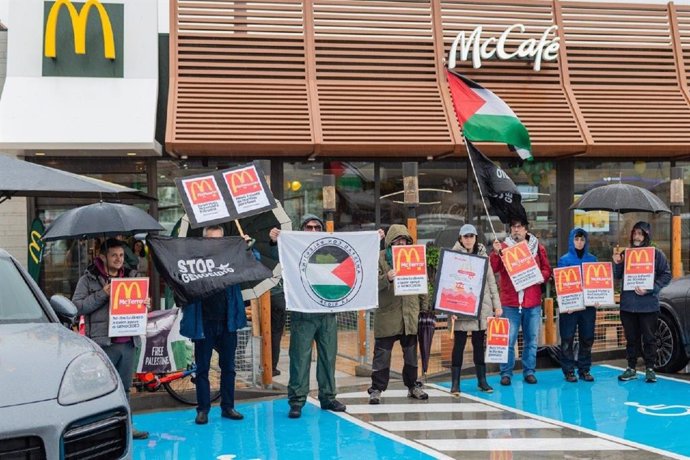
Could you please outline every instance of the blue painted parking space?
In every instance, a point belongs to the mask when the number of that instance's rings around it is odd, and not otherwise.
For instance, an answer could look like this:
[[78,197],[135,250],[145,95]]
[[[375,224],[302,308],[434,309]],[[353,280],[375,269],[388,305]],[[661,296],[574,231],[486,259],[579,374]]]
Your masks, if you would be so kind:
[[246,417],[241,421],[221,419],[219,407],[211,409],[208,426],[194,424],[195,409],[179,410],[135,415],[134,420],[137,428],[151,432],[148,441],[134,441],[134,458],[140,460],[238,459],[266,459],[270,458],[291,459],[401,459],[428,459],[432,457],[402,443],[372,431],[347,419],[321,409],[311,404],[305,406],[302,417],[296,420],[287,419],[288,405],[285,399],[237,404],[237,409]]
[[[500,386],[498,374],[488,379],[496,391],[492,394],[481,393],[476,388],[476,379],[464,379],[461,383],[461,392],[478,398],[539,416],[577,426],[672,454],[690,456],[690,383],[659,376],[656,384],[645,383],[643,373],[637,380],[621,382],[616,379],[623,369],[607,366],[593,366],[592,373],[597,380],[593,383],[579,382],[573,383],[566,382],[560,369],[537,372],[538,385],[525,384],[519,372],[514,375],[512,385],[508,387]],[[440,385],[449,388],[451,383],[447,382]]]

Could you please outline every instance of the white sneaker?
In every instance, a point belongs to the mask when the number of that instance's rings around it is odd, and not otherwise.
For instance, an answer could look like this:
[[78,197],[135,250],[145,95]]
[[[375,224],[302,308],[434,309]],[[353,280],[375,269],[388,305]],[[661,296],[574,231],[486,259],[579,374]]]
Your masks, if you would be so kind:
[[380,404],[381,392],[381,391],[374,389],[370,390],[369,391],[369,404],[375,405]]
[[424,392],[422,388],[418,386],[413,386],[415,387],[410,388],[408,392],[408,397],[419,400],[427,400],[429,395],[425,392]]

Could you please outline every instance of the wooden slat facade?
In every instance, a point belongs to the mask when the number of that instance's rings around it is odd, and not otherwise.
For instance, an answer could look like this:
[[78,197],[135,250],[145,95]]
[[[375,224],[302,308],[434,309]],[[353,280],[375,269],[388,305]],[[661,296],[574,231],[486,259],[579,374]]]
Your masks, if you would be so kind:
[[[595,156],[600,157],[683,157],[690,153],[690,6],[530,0],[257,0],[251,1],[173,0],[171,4],[170,88],[166,148],[177,155],[336,157],[423,157],[465,153],[445,80],[444,68],[449,49],[458,32],[470,33],[482,25],[484,37],[497,36],[508,26],[520,22],[527,30],[507,42],[508,53],[528,37],[538,40],[545,29],[557,24],[561,45],[558,61],[542,62],[541,72],[533,71],[533,61],[484,60],[480,69],[473,69],[471,62],[458,61],[457,70],[495,92],[509,104],[530,131],[535,157]],[[481,149],[492,155],[511,155],[503,144],[484,144]]]

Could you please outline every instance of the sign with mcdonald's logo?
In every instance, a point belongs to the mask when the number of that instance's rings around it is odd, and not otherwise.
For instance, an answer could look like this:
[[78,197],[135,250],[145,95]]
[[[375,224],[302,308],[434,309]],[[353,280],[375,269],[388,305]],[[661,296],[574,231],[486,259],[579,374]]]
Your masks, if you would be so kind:
[[111,280],[110,293],[109,337],[117,337],[141,335],[146,334],[146,326],[147,310],[146,301],[148,297],[149,283],[149,278],[116,278]]
[[453,250],[441,249],[435,283],[434,302],[434,308],[451,312],[457,315],[474,318],[478,318],[483,300],[485,282],[488,268],[488,258]]
[[633,248],[626,248],[624,258],[623,290],[634,290],[638,287],[642,289],[650,290],[654,288],[655,263],[655,247],[635,247]]
[[270,210],[276,207],[276,201],[269,189],[265,176],[257,162],[236,167],[175,180],[192,228],[218,224],[259,214]]
[[428,294],[427,270],[426,259],[426,249],[425,245],[403,245],[405,246],[392,245],[393,270],[396,272],[394,280],[394,295]]
[[209,174],[181,179],[179,179],[178,188],[181,188],[181,194],[186,210],[192,221],[198,224],[198,226],[210,225],[227,220],[230,216],[228,209],[215,176]]
[[543,283],[544,279],[540,269],[530,251],[526,241],[523,241],[515,245],[503,248],[501,257],[506,270],[516,291],[523,290],[530,286]]
[[29,233],[28,244],[28,270],[32,278],[37,282],[39,280],[43,251],[46,243],[40,238],[45,231],[44,225],[39,218],[35,218],[32,222]]
[[223,177],[236,211],[238,215],[246,216],[275,207],[275,203],[272,197],[267,194],[268,187],[262,173],[256,164],[251,164],[223,172]]
[[573,266],[554,268],[553,275],[556,287],[557,297],[560,312],[565,313],[573,311],[581,310],[585,309],[581,270],[579,265]]
[[612,265],[611,262],[590,262],[582,264],[583,279],[584,297],[585,306],[610,305],[615,305]]
[[487,322],[487,344],[485,352],[485,362],[494,363],[506,363],[508,359],[510,324],[507,318],[488,317]]
[[70,0],[58,0],[44,3],[44,24],[42,76],[69,77],[99,77],[120,78],[124,76],[123,46],[124,42],[124,5],[120,3],[102,3],[98,0],[87,0],[83,2],[74,2]]

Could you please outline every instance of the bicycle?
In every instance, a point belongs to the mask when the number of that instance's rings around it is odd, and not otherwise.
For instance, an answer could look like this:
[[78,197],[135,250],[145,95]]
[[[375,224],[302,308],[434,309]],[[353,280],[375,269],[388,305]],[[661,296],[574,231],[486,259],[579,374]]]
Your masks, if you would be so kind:
[[[196,373],[196,365],[193,361],[186,369],[164,373],[144,372],[135,374],[135,379],[133,385],[137,391],[141,391],[156,392],[162,387],[176,400],[184,404],[197,406],[197,402],[195,385]],[[220,386],[220,368],[218,364],[218,352],[214,350],[211,361],[209,373],[209,380],[211,388],[211,403],[217,400],[221,397]]]

